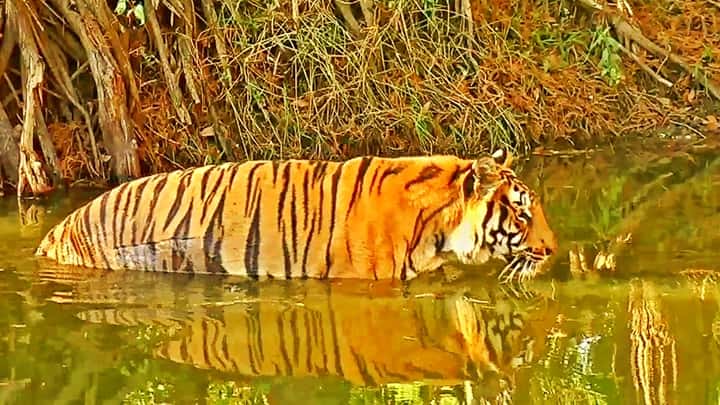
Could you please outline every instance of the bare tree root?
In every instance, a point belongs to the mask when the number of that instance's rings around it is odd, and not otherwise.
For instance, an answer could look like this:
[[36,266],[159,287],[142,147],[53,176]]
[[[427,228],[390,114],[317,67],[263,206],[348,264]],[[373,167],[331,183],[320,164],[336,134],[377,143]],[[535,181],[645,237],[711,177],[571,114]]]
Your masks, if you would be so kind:
[[[0,178],[4,178],[14,185],[18,184],[19,153],[18,142],[20,137],[18,132],[12,126],[5,110],[1,103],[0,106]],[[2,187],[0,187],[0,192],[2,192]]]
[[[88,166],[92,175],[102,177],[102,171],[100,165],[100,155],[95,140],[95,136],[90,115],[86,108],[80,103],[80,98],[67,70],[67,64],[62,53],[57,44],[51,41],[47,36],[44,30],[37,30],[38,44],[52,73],[64,94],[70,102],[82,115],[88,131],[93,158],[92,162],[88,162]],[[54,150],[52,150],[52,160],[56,160]]]
[[[616,13],[611,12],[594,0],[577,0],[580,5],[587,9],[597,10],[608,16],[610,22],[619,38],[631,40],[657,57],[667,59],[691,75],[696,82],[707,89],[708,92],[717,99],[720,100],[720,85],[711,79],[707,73],[698,66],[692,67],[678,55],[661,47],[648,38],[638,29],[629,23],[625,17]],[[654,79],[658,79],[658,75],[652,75]]]
[[192,0],[167,0],[166,5],[170,8],[172,12],[181,17],[184,29],[184,33],[179,35],[177,39],[181,65],[183,70],[186,86],[195,104],[201,104],[200,79],[196,69],[200,61],[193,40],[196,36],[196,23],[194,7]]
[[155,13],[155,9],[151,1],[145,5],[147,20],[147,25],[153,41],[157,49],[162,68],[163,75],[172,101],[173,106],[181,123],[189,125],[192,121],[189,113],[183,104],[183,96],[178,84],[178,78],[171,68],[167,47],[161,33],[161,29]]
[[37,121],[36,116],[40,110],[41,98],[41,86],[44,79],[44,66],[33,38],[32,25],[30,18],[23,2],[8,2],[8,16],[16,21],[17,25],[19,42],[21,53],[24,88],[23,121],[19,151],[18,180],[17,194],[19,198],[25,194],[27,188],[33,196],[48,193],[52,188],[45,172],[41,161],[33,146]]
[[[9,20],[5,22],[4,27],[3,39],[0,45],[0,79],[5,74],[12,52],[17,43],[17,33],[15,24],[13,24],[13,20]],[[6,4],[7,14],[10,14],[9,0]],[[5,14],[0,7],[0,15]]]
[[[98,25],[99,24],[109,43],[112,54],[118,67],[118,71],[123,75],[124,83],[128,88],[130,96],[130,100],[126,104],[131,107],[140,102],[140,97],[131,63],[128,54],[128,45],[122,41],[116,29],[118,22],[110,10],[106,1],[92,0],[85,0],[84,3],[88,10],[96,16]],[[81,15],[85,13],[81,9]]]
[[139,177],[140,169],[136,143],[133,138],[133,124],[128,112],[125,88],[125,83],[114,59],[105,33],[91,11],[88,0],[82,0],[77,3],[79,14],[72,10],[68,0],[52,0],[54,4],[68,22],[73,31],[77,34],[87,53],[90,67],[98,91],[99,117],[99,123],[102,130],[104,147],[109,151],[112,173],[119,181],[124,181],[132,177]]

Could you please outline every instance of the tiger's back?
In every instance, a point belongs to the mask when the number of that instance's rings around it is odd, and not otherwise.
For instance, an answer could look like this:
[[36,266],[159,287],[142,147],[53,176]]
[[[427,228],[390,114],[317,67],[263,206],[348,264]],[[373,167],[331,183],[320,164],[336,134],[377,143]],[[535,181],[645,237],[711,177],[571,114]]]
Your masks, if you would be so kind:
[[[105,193],[74,212],[49,232],[37,252],[65,264],[114,269],[246,274],[250,276],[293,277],[328,277],[360,267],[393,269],[405,259],[387,246],[404,240],[394,241],[389,231],[407,229],[398,215],[412,208],[412,199],[397,197],[398,181],[405,182],[404,189],[412,188],[414,179],[418,186],[427,186],[430,180],[428,170],[416,160],[395,160],[365,157],[344,162],[270,161],[224,164],[155,175],[129,182]],[[460,164],[460,160],[447,158],[447,163]],[[364,278],[375,274],[356,274]],[[385,218],[379,223],[373,217]]]
[[[342,162],[293,160],[283,161],[255,161],[209,166],[155,175],[125,183],[103,194],[71,214],[48,233],[36,252],[64,264],[98,268],[201,273],[239,274],[257,278],[412,278],[421,272],[438,268],[445,260],[443,253],[465,249],[464,254],[486,260],[494,250],[486,243],[491,237],[484,230],[493,231],[492,238],[505,245],[497,236],[497,230],[503,232],[508,215],[499,212],[508,209],[498,204],[495,212],[488,211],[488,201],[498,197],[491,193],[484,195],[482,179],[475,179],[476,161],[449,156],[399,158],[361,157]],[[548,227],[541,216],[539,225]]]

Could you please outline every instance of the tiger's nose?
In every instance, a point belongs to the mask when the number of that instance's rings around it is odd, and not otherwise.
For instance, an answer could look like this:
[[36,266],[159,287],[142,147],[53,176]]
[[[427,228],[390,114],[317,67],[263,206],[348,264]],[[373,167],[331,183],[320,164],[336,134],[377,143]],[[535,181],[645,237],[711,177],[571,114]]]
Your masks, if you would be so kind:
[[551,238],[547,238],[549,239],[543,238],[541,239],[541,243],[545,246],[544,251],[547,256],[548,256],[552,255],[556,253],[558,249],[558,244],[556,239],[554,236]]

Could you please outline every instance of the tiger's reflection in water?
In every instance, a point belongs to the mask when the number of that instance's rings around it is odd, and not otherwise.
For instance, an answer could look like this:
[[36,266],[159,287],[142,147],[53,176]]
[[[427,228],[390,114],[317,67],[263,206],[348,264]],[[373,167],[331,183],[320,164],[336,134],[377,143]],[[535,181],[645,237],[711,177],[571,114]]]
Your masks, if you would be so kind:
[[[112,308],[82,310],[77,316],[88,322],[119,325],[155,325],[168,333],[153,351],[153,356],[202,369],[246,377],[339,377],[356,386],[377,387],[392,383],[420,382],[435,386],[461,386],[472,381],[475,396],[504,401],[512,396],[515,370],[537,358],[554,317],[540,303],[512,298],[497,289],[497,283],[481,286],[465,286],[469,293],[456,292],[461,286],[443,286],[450,295],[438,296],[420,293],[423,287],[408,289],[403,286],[379,283],[370,288],[367,282],[332,283],[308,280],[302,283],[272,282],[226,284],[222,289],[209,283],[199,283],[197,278],[177,289],[167,283],[144,281],[147,285],[155,284],[151,290],[144,293],[145,306],[122,307],[119,302],[141,302],[128,293],[133,283],[112,281],[118,274],[106,273],[103,282],[113,286],[124,285],[126,290],[119,299],[111,299]],[[83,284],[79,294],[77,288],[71,300],[101,303],[103,298],[91,296],[104,288]],[[124,277],[152,278],[153,274],[129,272]]]

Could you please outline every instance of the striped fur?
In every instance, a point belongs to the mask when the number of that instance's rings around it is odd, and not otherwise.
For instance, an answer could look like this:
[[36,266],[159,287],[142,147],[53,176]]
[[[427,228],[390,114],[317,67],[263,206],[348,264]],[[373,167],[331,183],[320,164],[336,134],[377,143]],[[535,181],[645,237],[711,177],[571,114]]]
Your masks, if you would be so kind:
[[553,311],[534,309],[532,305],[503,297],[488,296],[489,300],[481,304],[471,302],[459,294],[441,299],[406,299],[398,297],[377,297],[369,301],[364,295],[337,294],[313,289],[314,293],[305,298],[302,305],[292,305],[288,301],[260,299],[211,309],[197,309],[185,314],[153,308],[111,308],[86,310],[77,316],[87,322],[128,326],[151,325],[170,335],[152,350],[155,356],[202,369],[251,377],[294,376],[336,376],[359,386],[375,386],[386,383],[423,381],[434,384],[453,384],[487,378],[492,375],[510,378],[518,367],[531,365],[543,351],[546,330],[554,323]]
[[465,262],[483,262],[493,256],[510,259],[512,275],[534,276],[537,266],[557,248],[554,236],[534,195],[509,168],[510,157],[503,152],[492,156],[469,161],[452,156],[390,158],[362,157],[342,162],[306,161],[253,161],[201,167],[150,176],[117,186],[72,213],[46,235],[36,252],[64,264],[98,268],[247,275],[253,278],[389,278],[410,279],[422,272],[435,269],[454,256]]

